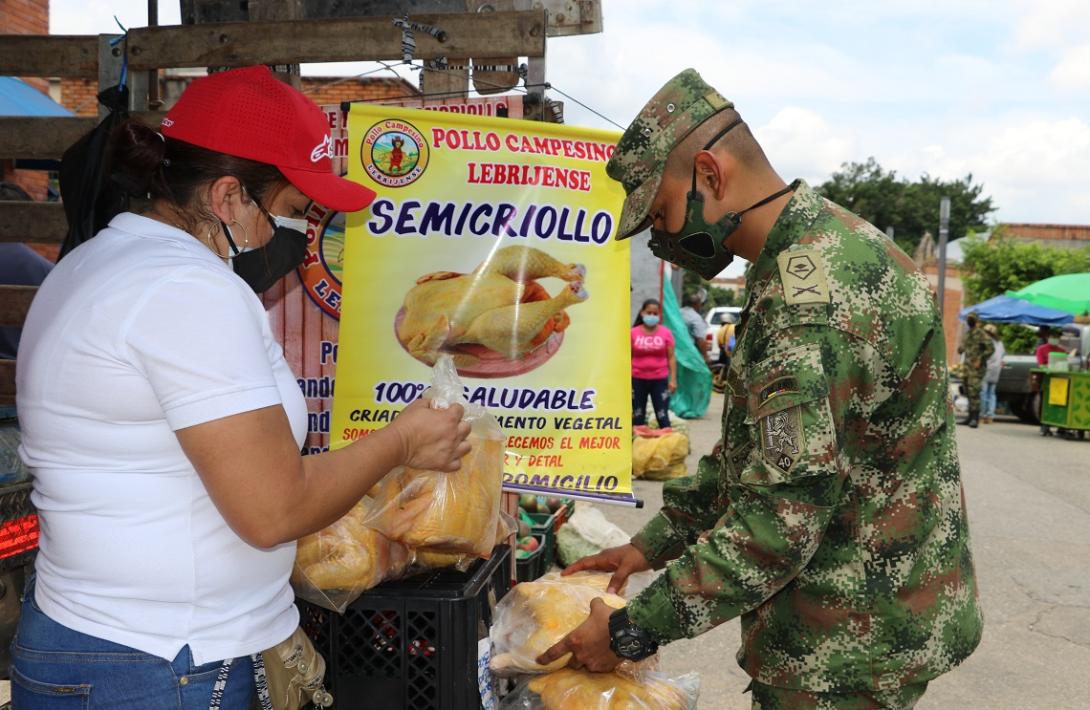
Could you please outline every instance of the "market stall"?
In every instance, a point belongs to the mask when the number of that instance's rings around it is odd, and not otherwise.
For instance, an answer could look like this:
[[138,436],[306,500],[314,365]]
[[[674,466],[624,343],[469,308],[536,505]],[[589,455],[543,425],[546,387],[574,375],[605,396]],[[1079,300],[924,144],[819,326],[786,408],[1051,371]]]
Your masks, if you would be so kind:
[[1075,273],[1054,276],[1031,284],[1017,291],[1008,292],[1007,296],[1028,301],[1036,305],[1058,310],[1077,316],[1090,314],[1090,273]]
[[[1048,427],[1057,427],[1061,435],[1077,433],[1078,438],[1084,438],[1083,432],[1090,429],[1090,374],[1085,371],[1087,351],[1086,337],[1076,334],[1073,342],[1063,346],[1074,355],[1053,354],[1048,367],[1033,369],[1033,376],[1039,384],[1040,400],[1040,418],[1043,434],[1048,433]],[[1085,324],[1090,313],[1090,272],[1058,275],[1031,284],[1017,291],[1008,292],[1008,297],[1026,302],[1038,308],[1052,309],[1069,317],[1061,322]]]
[[1057,427],[1061,430],[1077,432],[1078,439],[1085,438],[1083,432],[1090,430],[1090,372],[1080,371],[1076,372],[1052,368],[1036,368],[1033,373],[1041,378],[1041,410],[1040,417],[1042,425]]
[[1005,295],[1000,295],[979,303],[966,306],[959,311],[959,317],[962,321],[971,313],[975,313],[982,321],[998,323],[1018,323],[1032,325],[1056,326],[1069,323],[1075,319],[1071,313],[1046,306],[1036,304],[1028,300]]
[[[419,396],[465,407],[465,421],[473,421],[472,450],[456,474],[405,469],[389,475],[341,520],[299,542],[293,581],[305,630],[326,662],[325,686],[339,707],[390,709],[422,707],[495,708],[498,698],[490,668],[495,608],[516,582],[533,583],[550,569],[559,549],[558,531],[573,513],[573,498],[636,505],[631,486],[628,299],[595,295],[628,292],[628,245],[609,239],[622,194],[604,173],[614,133],[465,113],[354,103],[325,107],[333,132],[334,168],[381,195],[365,213],[336,216],[313,204],[308,211],[308,256],[293,277],[265,299],[275,334],[282,337],[286,357],[299,372],[312,417],[307,453],[340,448],[385,426]],[[541,686],[518,696],[563,695],[557,688]],[[569,590],[565,585],[549,591],[562,598]]]

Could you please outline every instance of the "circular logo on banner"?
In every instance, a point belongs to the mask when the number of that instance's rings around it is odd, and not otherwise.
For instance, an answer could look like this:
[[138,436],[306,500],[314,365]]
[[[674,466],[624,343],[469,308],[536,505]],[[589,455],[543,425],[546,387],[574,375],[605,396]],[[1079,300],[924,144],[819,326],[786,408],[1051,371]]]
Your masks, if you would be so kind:
[[342,276],[345,240],[345,217],[343,213],[330,210],[311,202],[306,212],[307,228],[307,253],[297,271],[307,294],[324,313],[336,319],[340,317]]
[[416,181],[424,172],[428,163],[428,147],[423,135],[413,126],[405,121],[394,119],[386,119],[375,124],[366,132],[361,149],[361,159],[364,169],[375,182],[388,187],[404,187]]

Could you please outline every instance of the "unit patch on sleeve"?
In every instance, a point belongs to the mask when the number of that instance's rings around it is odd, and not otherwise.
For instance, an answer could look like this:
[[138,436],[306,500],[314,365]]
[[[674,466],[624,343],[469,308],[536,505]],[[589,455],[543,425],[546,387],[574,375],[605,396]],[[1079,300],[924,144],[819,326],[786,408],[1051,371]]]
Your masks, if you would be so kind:
[[788,473],[798,459],[803,447],[803,436],[800,405],[772,413],[759,420],[758,425],[760,430],[762,453],[766,462],[774,466],[784,473]]
[[830,296],[823,262],[819,253],[812,249],[783,251],[777,258],[780,276],[784,291],[785,302],[789,305],[830,302]]

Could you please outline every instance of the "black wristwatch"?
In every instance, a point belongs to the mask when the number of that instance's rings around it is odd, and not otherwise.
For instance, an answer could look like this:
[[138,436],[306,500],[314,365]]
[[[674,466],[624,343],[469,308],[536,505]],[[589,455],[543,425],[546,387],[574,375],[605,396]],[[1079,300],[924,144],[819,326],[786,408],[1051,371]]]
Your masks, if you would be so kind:
[[636,625],[629,619],[626,609],[622,608],[615,611],[611,614],[609,620],[610,648],[616,655],[627,660],[638,661],[657,653],[658,645],[648,632]]

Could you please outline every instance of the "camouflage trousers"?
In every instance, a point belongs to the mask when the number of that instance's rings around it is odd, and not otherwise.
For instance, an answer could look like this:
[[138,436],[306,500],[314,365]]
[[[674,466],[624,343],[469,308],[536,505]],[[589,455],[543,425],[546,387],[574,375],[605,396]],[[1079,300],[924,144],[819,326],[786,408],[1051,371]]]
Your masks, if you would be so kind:
[[963,380],[966,390],[966,395],[968,399],[968,408],[970,413],[979,413],[981,406],[981,397],[984,371],[966,367],[963,372]]
[[864,691],[852,693],[826,693],[784,689],[752,681],[749,687],[752,693],[752,710],[909,710],[914,707],[926,690],[928,683],[911,684],[892,691]]

